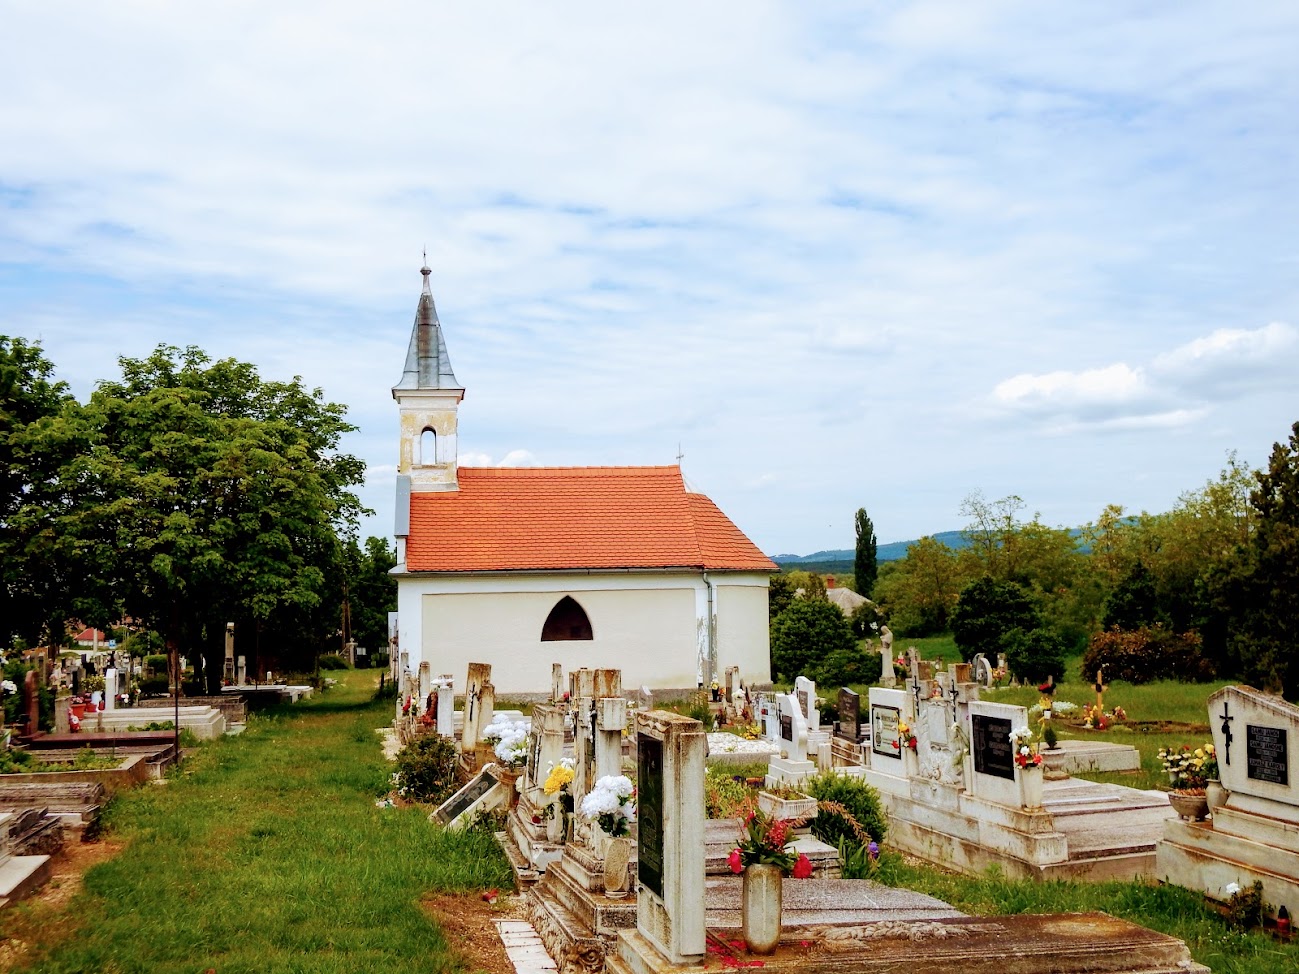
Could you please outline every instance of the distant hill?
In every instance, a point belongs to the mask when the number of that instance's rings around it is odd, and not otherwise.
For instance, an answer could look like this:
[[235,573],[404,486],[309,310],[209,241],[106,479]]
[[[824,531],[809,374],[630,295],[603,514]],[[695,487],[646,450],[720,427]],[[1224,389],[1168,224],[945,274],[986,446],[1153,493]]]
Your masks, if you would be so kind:
[[[821,573],[851,571],[855,558],[855,549],[822,550],[808,555],[783,554],[772,556],[772,560],[782,566],[788,566]],[[877,562],[900,560],[905,557],[908,549],[917,539],[877,545]],[[938,532],[932,537],[956,551],[967,546],[968,542],[960,530]],[[823,565],[834,566],[822,569]]]

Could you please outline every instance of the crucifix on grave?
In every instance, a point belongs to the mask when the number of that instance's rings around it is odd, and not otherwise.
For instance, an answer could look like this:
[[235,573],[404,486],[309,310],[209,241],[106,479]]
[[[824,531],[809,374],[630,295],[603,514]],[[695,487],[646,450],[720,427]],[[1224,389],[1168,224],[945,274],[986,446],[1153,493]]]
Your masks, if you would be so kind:
[[1102,714],[1104,713],[1103,700],[1103,695],[1108,686],[1103,680],[1103,667],[1099,667],[1096,674],[1096,678],[1094,688],[1097,695],[1096,704],[1097,711]]
[[908,652],[908,656],[911,684],[911,690],[915,699],[915,712],[919,714],[919,704],[921,692],[920,680],[919,676],[920,670],[918,652],[914,646],[909,648]]
[[1223,711],[1220,716],[1222,720],[1222,731],[1224,743],[1223,753],[1224,763],[1230,767],[1230,748],[1233,737],[1230,727],[1231,722],[1234,721],[1234,716],[1229,715],[1228,704],[1225,699],[1223,702]]

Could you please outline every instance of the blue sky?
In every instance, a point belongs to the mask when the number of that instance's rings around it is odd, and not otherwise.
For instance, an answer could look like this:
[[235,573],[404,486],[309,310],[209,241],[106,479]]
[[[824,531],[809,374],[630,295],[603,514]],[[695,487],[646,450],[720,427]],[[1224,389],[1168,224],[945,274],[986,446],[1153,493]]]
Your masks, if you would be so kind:
[[536,4],[32,4],[0,2],[0,333],[37,338],[79,396],[116,372],[115,360],[168,342],[256,363],[268,378],[302,377],[348,407],[359,429],[346,446],[368,462],[369,533],[390,532],[397,421],[389,390],[400,376],[426,251],[455,374],[467,388],[459,430],[462,463],[671,464],[681,448],[685,474],[770,554],[852,546],[854,510],[866,506],[883,542],[959,527],[962,498],[1018,494],[1051,525],[1085,524],[1109,503],[1160,512],[1219,472],[1230,450],[1257,466],[1299,417],[1299,66],[1299,5],[1190,3]]

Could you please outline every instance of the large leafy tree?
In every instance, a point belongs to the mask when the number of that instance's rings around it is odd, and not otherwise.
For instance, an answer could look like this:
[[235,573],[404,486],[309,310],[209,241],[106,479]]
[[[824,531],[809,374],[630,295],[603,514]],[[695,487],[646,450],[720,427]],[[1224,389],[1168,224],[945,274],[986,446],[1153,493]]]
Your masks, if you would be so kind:
[[951,548],[927,535],[909,546],[906,557],[897,562],[887,563],[877,582],[876,598],[888,612],[891,626],[898,634],[919,637],[947,631],[962,588],[968,579],[956,554]]
[[965,661],[970,662],[980,651],[992,658],[1002,650],[1002,638],[1016,629],[1028,633],[1042,627],[1040,615],[1034,602],[1022,587],[1012,582],[1000,581],[985,575],[962,590],[952,621],[952,628],[954,640]]
[[1275,443],[1267,469],[1259,472],[1249,500],[1255,515],[1252,534],[1239,549],[1240,556],[1230,593],[1238,624],[1231,640],[1246,678],[1293,700],[1299,698],[1299,664],[1294,659],[1294,647],[1299,638],[1299,604],[1294,597],[1299,588],[1299,421],[1292,428],[1288,443]]
[[74,475],[86,494],[62,525],[69,535],[95,545],[105,556],[101,574],[127,615],[163,635],[168,645],[207,659],[209,684],[216,682],[226,621],[235,621],[241,654],[263,659],[268,650],[295,663],[319,643],[337,615],[319,612],[329,571],[341,558],[339,535],[353,527],[361,506],[349,488],[361,481],[363,464],[338,450],[341,436],[354,428],[345,421],[345,409],[304,388],[299,377],[288,383],[262,381],[254,366],[228,359],[213,363],[200,349],[161,346],[147,359],[121,359],[122,381],[100,383],[81,415],[90,449],[73,461]]
[[87,594],[80,577],[85,561],[77,557],[76,546],[53,530],[54,518],[76,500],[76,486],[63,475],[65,465],[81,448],[75,424],[76,403],[65,383],[55,380],[53,364],[45,357],[39,344],[0,334],[0,645],[18,637],[32,643],[43,639],[59,643],[64,636],[64,620],[74,613],[74,605]]
[[396,579],[388,573],[396,564],[396,560],[386,541],[376,537],[368,537],[363,547],[359,547],[353,542],[349,542],[345,559],[348,573],[347,593],[353,639],[372,654],[386,649],[388,636],[388,612],[396,609]]
[[864,508],[859,508],[855,516],[856,545],[855,549],[854,576],[857,593],[870,599],[878,576],[877,553],[877,541],[872,522]]

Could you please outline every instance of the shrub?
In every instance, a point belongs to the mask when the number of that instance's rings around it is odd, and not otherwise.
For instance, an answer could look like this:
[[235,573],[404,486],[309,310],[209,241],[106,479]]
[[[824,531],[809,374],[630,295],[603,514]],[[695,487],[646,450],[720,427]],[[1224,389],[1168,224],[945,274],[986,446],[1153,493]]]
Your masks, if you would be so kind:
[[1112,629],[1094,634],[1082,659],[1081,670],[1084,680],[1093,680],[1098,669],[1103,667],[1106,680],[1123,680],[1136,684],[1162,679],[1175,679],[1184,682],[1207,682],[1214,678],[1214,666],[1203,654],[1200,636],[1194,632],[1177,634],[1158,626],[1128,630]]
[[[843,807],[870,838],[881,843],[887,832],[887,821],[878,794],[874,788],[859,778],[831,773],[817,774],[806,781],[804,790],[820,802],[833,802]],[[812,832],[821,841],[838,846],[842,840],[856,846],[861,844],[857,831],[842,815],[822,810],[811,823]]]
[[457,756],[454,741],[439,734],[430,734],[414,740],[398,753],[392,784],[399,795],[409,800],[439,804],[453,793],[457,786]]
[[161,674],[166,675],[168,670],[168,656],[164,654],[146,656],[144,660],[145,668],[156,674]]
[[818,686],[844,686],[869,684],[879,679],[881,672],[881,664],[878,654],[869,654],[859,648],[855,647],[850,650],[843,649],[834,651],[815,667],[814,674]]
[[1037,628],[1028,632],[1018,629],[1011,630],[1003,635],[1000,643],[1001,651],[1005,653],[1008,667],[1020,680],[1036,683],[1045,682],[1049,676],[1058,681],[1064,677],[1066,648],[1062,639],[1051,630],[1043,628]]
[[141,695],[146,696],[166,695],[169,691],[168,677],[164,676],[141,677],[137,682]]
[[857,646],[850,623],[837,606],[823,599],[796,599],[771,622],[770,631],[772,670],[790,680],[811,671],[820,661],[827,660],[836,652],[852,654]]
[[324,654],[319,657],[319,668],[322,670],[345,670],[349,668],[347,661],[340,654]]
[[996,581],[987,575],[968,586],[962,591],[952,619],[952,629],[954,640],[965,662],[971,662],[980,651],[995,660],[1003,636],[1015,628],[1030,632],[1041,627],[1042,623],[1037,608],[1025,590],[1014,583]]
[[705,805],[707,817],[711,819],[735,818],[744,816],[756,806],[755,792],[747,786],[742,776],[733,774],[730,769],[709,766],[706,770],[705,789]]

